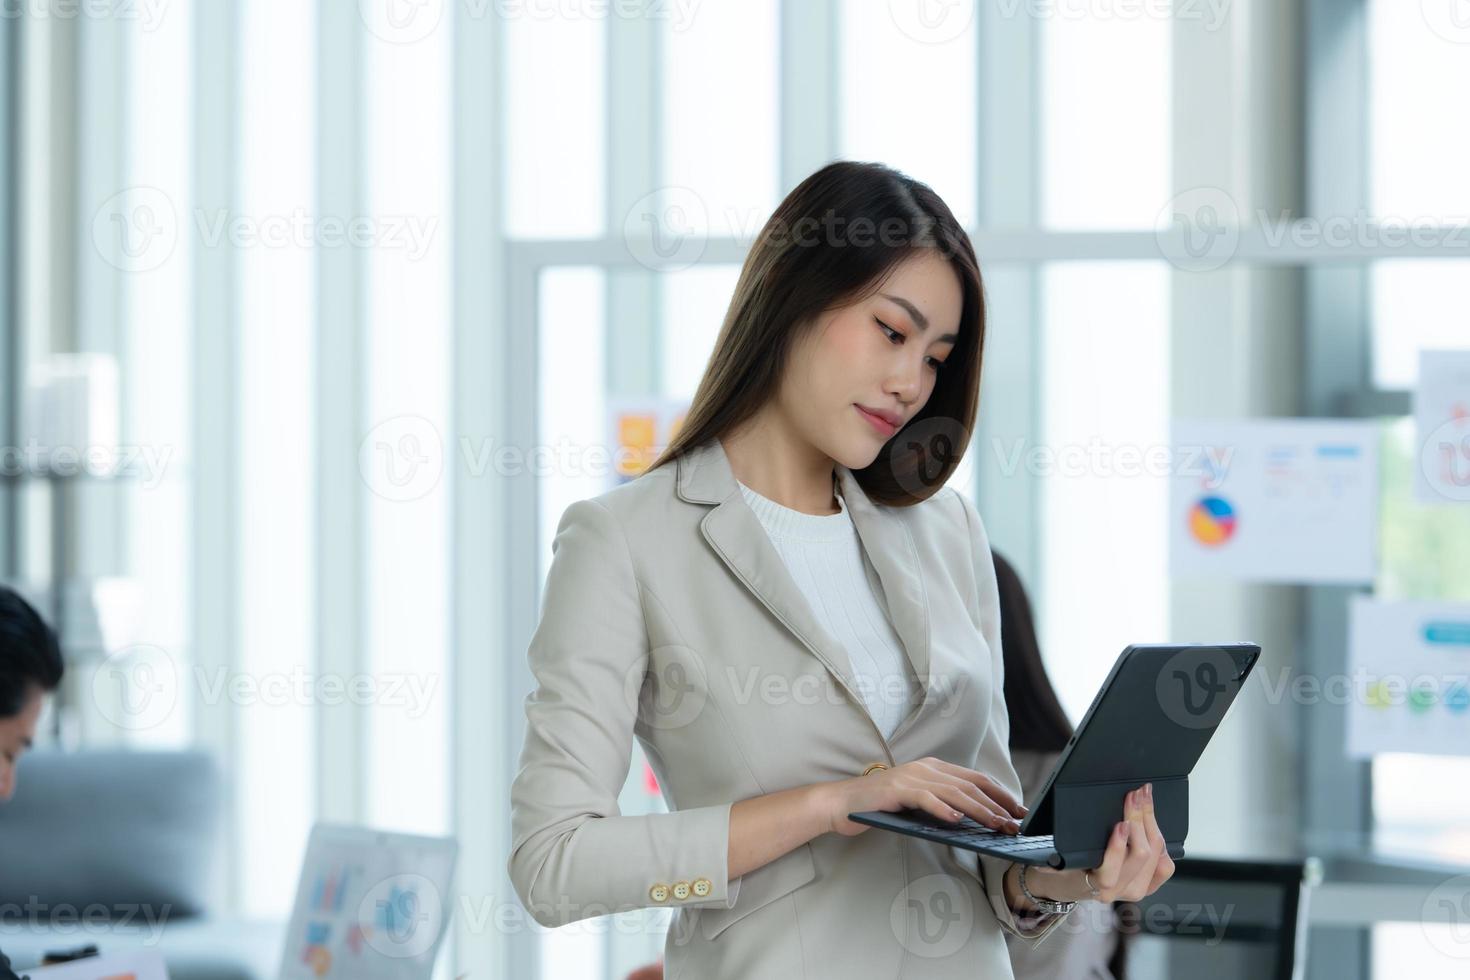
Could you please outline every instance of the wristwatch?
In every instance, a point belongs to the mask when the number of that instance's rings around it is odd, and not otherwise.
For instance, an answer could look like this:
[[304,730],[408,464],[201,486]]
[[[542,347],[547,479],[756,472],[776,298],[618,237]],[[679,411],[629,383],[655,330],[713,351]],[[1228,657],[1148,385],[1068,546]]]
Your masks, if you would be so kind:
[[1018,879],[1021,890],[1027,899],[1036,905],[1039,911],[1048,914],[1064,914],[1072,911],[1078,903],[1074,901],[1059,902],[1048,899],[1038,897],[1032,894],[1027,886],[1026,875],[1029,865],[1022,864]]

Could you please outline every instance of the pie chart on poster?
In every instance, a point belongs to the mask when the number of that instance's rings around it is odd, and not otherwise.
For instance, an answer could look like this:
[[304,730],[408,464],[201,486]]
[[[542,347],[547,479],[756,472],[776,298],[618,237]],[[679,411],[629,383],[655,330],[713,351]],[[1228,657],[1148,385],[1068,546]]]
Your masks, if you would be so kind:
[[1190,530],[1195,540],[1202,544],[1214,547],[1226,543],[1236,533],[1237,517],[1234,509],[1229,502],[1219,497],[1211,496],[1200,499],[1192,508],[1189,515]]

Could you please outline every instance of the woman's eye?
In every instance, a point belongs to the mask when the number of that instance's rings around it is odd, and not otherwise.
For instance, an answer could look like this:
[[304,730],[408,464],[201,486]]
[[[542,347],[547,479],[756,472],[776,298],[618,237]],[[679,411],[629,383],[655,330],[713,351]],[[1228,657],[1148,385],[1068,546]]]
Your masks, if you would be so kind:
[[[902,343],[905,336],[879,319],[875,317],[875,321],[880,327],[888,335],[890,340],[896,343]],[[936,371],[942,366],[944,362],[936,358],[931,357],[926,359]]]

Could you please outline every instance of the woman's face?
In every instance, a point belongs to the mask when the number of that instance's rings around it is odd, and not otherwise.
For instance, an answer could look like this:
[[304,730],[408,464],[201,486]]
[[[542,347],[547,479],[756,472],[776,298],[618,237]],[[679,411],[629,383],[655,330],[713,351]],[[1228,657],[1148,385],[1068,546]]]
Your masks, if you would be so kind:
[[[852,306],[830,311],[795,349],[779,395],[783,409],[798,431],[833,460],[855,471],[871,464],[887,441],[925,406],[957,338],[963,304],[962,283],[950,264],[936,250],[924,248],[894,267],[873,295]],[[891,413],[898,421],[897,429],[877,424],[863,409]]]

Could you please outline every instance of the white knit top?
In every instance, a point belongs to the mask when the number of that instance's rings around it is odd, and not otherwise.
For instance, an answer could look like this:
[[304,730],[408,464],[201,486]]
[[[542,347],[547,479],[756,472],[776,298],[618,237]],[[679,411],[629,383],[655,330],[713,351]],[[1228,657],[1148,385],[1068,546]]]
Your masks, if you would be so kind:
[[779,504],[740,483],[743,496],[760,521],[821,625],[847,651],[860,697],[885,738],[891,737],[916,700],[917,679],[890,620],[883,597],[881,581],[863,550],[861,539],[839,492],[839,514],[814,516]]

